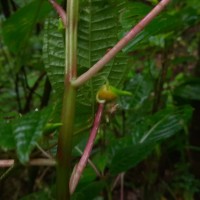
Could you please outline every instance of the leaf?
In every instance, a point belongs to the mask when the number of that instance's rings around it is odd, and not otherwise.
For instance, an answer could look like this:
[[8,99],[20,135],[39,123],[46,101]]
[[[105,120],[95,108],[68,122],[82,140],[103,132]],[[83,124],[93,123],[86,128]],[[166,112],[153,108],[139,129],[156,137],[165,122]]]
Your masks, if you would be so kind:
[[[151,39],[155,40],[153,41],[161,39],[159,38],[166,39],[171,34],[175,33],[179,33],[180,30],[183,31],[185,26],[186,28],[190,17],[189,16],[185,16],[188,12],[188,10],[181,10],[181,11],[173,13],[173,14],[162,13],[158,16],[141,32],[122,50],[125,52],[130,52],[138,48],[142,48],[141,47],[143,43],[143,46],[147,45],[147,48]],[[132,2],[127,5],[127,8],[122,15],[121,20],[121,21],[123,28],[123,34],[119,35],[124,35],[132,27],[148,13],[151,9],[151,8],[143,4],[143,3]],[[195,13],[191,13],[196,16],[197,14]],[[156,35],[157,36],[159,37],[156,39]],[[162,43],[161,48],[163,45]]]
[[[119,20],[119,10],[115,10],[118,4],[116,3],[115,7],[111,4],[103,2],[103,4],[101,0],[96,0],[94,1],[87,1],[86,6],[81,9],[80,16],[79,28],[78,37],[78,60],[80,72],[84,72],[97,62],[109,49],[109,48],[113,47],[118,40]],[[127,71],[128,64],[128,60],[126,55],[120,52],[112,61],[105,66],[103,70],[96,75],[93,79],[88,82],[78,91],[78,95],[79,101],[83,104],[88,105],[92,105],[95,100],[96,93],[99,88],[104,84],[106,79],[109,80],[110,84],[118,88]]]
[[200,4],[198,0],[187,0],[187,4],[193,8],[194,10],[195,8],[200,15]]
[[[80,9],[80,18],[78,30],[78,73],[80,74],[84,72],[88,69],[94,64],[116,43],[118,39],[118,35],[117,35],[119,26],[118,19],[118,14],[111,4],[103,2],[99,0],[93,1],[85,1],[83,5]],[[63,91],[64,83],[63,84],[64,78],[64,40],[61,32],[59,32],[57,28],[58,24],[57,20],[49,19],[46,23],[45,27],[44,42],[44,53],[45,65],[52,85],[56,93],[59,94]],[[119,86],[127,70],[128,65],[128,61],[126,56],[121,52],[117,57],[110,62],[102,71],[78,91],[78,102],[83,104],[89,106],[93,105],[95,101],[96,92],[99,88],[104,83],[106,79],[109,80],[110,84],[114,86]],[[118,6],[121,8],[121,1]]]
[[148,77],[141,74],[137,74],[132,78],[131,78],[129,82],[125,85],[127,85],[125,89],[131,92],[132,94],[132,96],[122,98],[122,106],[126,109],[137,110],[142,107],[144,106],[144,102],[148,99],[153,89],[153,82]]
[[22,51],[23,46],[25,43],[29,38],[32,31],[32,30],[37,22],[43,19],[50,12],[52,8],[48,2],[49,1],[39,0],[35,0],[23,7],[17,11],[9,18],[2,24],[3,38],[10,51],[16,53]]
[[37,199],[42,200],[54,200],[55,198],[55,186],[50,186],[52,187],[47,187],[43,188],[43,190],[38,191],[28,195],[21,198],[19,199],[22,200],[39,200]]
[[15,141],[13,135],[12,125],[11,123],[1,122],[0,123],[0,148],[4,150],[4,151],[11,150],[15,148]]
[[115,175],[124,171],[126,171],[131,168],[137,165],[137,164],[148,156],[154,148],[155,147],[153,143],[141,143],[143,144],[138,144],[129,146],[121,149],[117,151],[111,162],[110,169],[111,173],[114,175]]
[[[191,117],[192,111],[191,107],[186,106],[181,108],[172,109],[168,109],[161,111],[153,116],[149,121],[148,117],[143,123],[139,124],[136,130],[132,130],[132,137],[128,136],[127,139],[127,143],[120,148],[119,141],[111,148],[114,154],[111,160],[110,169],[111,173],[115,175],[119,173],[130,169],[135,166],[147,156],[148,156],[158,143],[159,142],[170,137],[181,130],[187,122],[190,117]],[[141,132],[136,136],[135,136],[135,132],[146,129],[145,133]],[[150,129],[148,127],[151,125]],[[138,138],[131,138],[134,137]]]
[[50,80],[52,86],[56,97],[62,97],[63,92],[64,88],[64,66],[65,62],[64,49],[65,51],[64,44],[64,39],[61,31],[58,30],[58,26],[59,22],[58,19],[48,18],[45,23],[44,40],[43,50],[43,54],[45,65],[46,70]]
[[84,184],[83,187],[79,188],[77,188],[77,190],[72,196],[72,200],[91,200],[98,196],[102,190],[105,186],[106,185],[104,181],[96,181],[88,184]]
[[13,134],[16,144],[16,149],[19,160],[22,164],[24,164],[29,161],[29,156],[32,150],[35,146],[37,142],[42,136],[43,131],[49,117],[49,110],[45,110],[43,111],[30,113],[17,120],[13,126]]
[[186,99],[191,100],[200,100],[200,79],[194,79],[194,78],[190,80],[187,80],[182,84],[175,89],[174,91],[174,95],[182,98],[188,100]]
[[[149,122],[144,122],[149,125],[152,124],[154,125],[140,138],[139,143],[142,143],[146,141],[151,142],[155,142],[163,140],[168,138],[179,131],[184,128],[184,126],[190,118],[192,114],[193,109],[189,106],[183,106],[185,107],[175,108],[177,109],[172,108],[166,109],[159,112],[155,114]],[[153,121],[154,123],[154,124],[152,123]]]

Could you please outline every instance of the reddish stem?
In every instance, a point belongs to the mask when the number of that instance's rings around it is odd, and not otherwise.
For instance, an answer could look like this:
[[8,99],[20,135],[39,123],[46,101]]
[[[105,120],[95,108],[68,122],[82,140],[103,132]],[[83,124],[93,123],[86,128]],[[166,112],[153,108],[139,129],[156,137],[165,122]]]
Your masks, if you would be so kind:
[[148,14],[135,26],[121,39],[118,43],[95,64],[87,71],[75,80],[71,82],[74,87],[78,87],[82,85],[91,78],[109,62],[118,52],[122,49],[140,32],[160,13],[170,1],[171,0],[161,0],[152,10],[149,14]]
[[70,193],[72,194],[74,191],[79,181],[84,169],[86,165],[92,149],[96,136],[98,129],[99,128],[102,116],[104,105],[103,103],[100,103],[98,107],[98,111],[97,111],[93,125],[93,127],[90,133],[90,137],[89,138],[86,146],[84,150],[84,152],[79,162],[75,167],[70,180]]
[[55,0],[49,0],[49,1],[52,5],[60,17],[62,21],[65,28],[66,28],[67,24],[66,12],[65,11]]
[[[27,163],[28,165],[37,166],[54,166],[56,165],[56,161],[52,159],[36,158],[37,159],[32,159]],[[4,168],[13,166],[15,164],[15,160],[13,159],[9,159],[5,160],[0,160],[0,168]]]

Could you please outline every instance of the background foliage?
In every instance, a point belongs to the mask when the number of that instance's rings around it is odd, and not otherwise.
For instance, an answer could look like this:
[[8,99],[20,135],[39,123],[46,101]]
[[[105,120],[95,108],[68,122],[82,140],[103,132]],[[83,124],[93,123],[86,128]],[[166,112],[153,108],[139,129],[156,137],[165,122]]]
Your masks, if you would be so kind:
[[[80,153],[77,149],[83,151],[96,108],[95,98],[96,92],[106,79],[114,86],[123,88],[132,92],[133,96],[120,98],[117,102],[111,103],[106,106],[104,117],[91,158],[99,172],[99,177],[88,164],[73,199],[119,199],[120,183],[118,179],[124,177],[123,191],[126,199],[183,199],[187,200],[200,198],[199,185],[200,172],[199,168],[200,122],[200,82],[199,78],[200,52],[200,4],[198,0],[189,0],[179,1],[173,0],[165,12],[160,15],[143,31],[114,59],[101,72],[78,91],[77,106],[76,129],[74,137],[73,164],[77,162],[80,157]],[[1,159],[15,158],[20,163],[8,170],[0,169],[0,199],[54,199],[55,192],[55,168],[45,167],[32,167],[27,165],[29,159],[43,157],[42,149],[54,156],[56,151],[57,131],[58,131],[63,87],[64,59],[64,41],[63,30],[59,28],[58,18],[47,1],[35,0],[10,0],[5,2],[1,0],[0,57],[0,119],[0,145]],[[81,4],[79,24],[78,49],[78,74],[82,73],[95,63],[111,47],[158,2],[138,0],[139,1],[97,0],[90,1],[84,0]]]

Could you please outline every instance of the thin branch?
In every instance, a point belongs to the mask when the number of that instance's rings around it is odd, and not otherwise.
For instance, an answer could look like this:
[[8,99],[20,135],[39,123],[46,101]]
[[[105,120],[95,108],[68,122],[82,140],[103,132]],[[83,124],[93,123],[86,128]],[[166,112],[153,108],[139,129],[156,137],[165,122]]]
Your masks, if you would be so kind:
[[114,56],[130,42],[133,38],[137,36],[137,34],[143,30],[157,15],[161,12],[170,1],[171,0],[161,0],[159,4],[153,8],[151,12],[144,17],[141,21],[126,34],[113,48],[107,53],[95,64],[87,71],[75,80],[72,81],[72,85],[75,87],[78,87],[82,85],[87,81],[97,74],[97,72],[101,70]]
[[49,0],[49,1],[52,5],[60,17],[62,21],[65,28],[66,28],[67,24],[67,19],[65,10],[54,0]]
[[14,165],[15,161],[14,159],[10,159],[8,160],[0,160],[0,168],[12,167],[10,166]]
[[95,118],[92,130],[91,131],[87,144],[84,150],[84,152],[79,162],[75,167],[73,172],[71,176],[70,183],[70,193],[72,194],[74,192],[79,181],[85,167],[88,161],[88,159],[90,155],[95,139],[98,129],[100,125],[102,115],[104,106],[104,104],[99,104],[98,110],[96,115]]
[[121,173],[120,176],[121,181],[120,182],[120,200],[124,200],[124,177],[125,173]]
[[115,179],[113,184],[112,185],[111,190],[112,192],[118,183],[120,179],[121,175],[120,173],[118,176],[117,174],[117,177]]
[[[29,161],[28,165],[37,166],[54,166],[56,165],[56,161],[52,159],[48,159],[38,158],[37,159],[33,159]],[[13,159],[8,159],[6,160],[0,160],[0,168],[2,168],[11,167],[11,166],[15,165],[15,160]]]
[[[88,159],[88,163],[92,168],[98,177],[101,177],[101,173],[100,172],[95,165],[90,159]],[[82,155],[83,155],[83,153],[76,145],[75,149]]]
[[30,160],[28,164],[34,166],[55,166],[56,165],[56,161],[53,159],[49,159],[37,158],[39,159],[34,159]]
[[15,166],[13,165],[9,166],[9,168],[2,174],[1,174],[0,178],[0,182],[4,180],[8,175],[9,177],[10,172],[11,173]]
[[43,149],[42,148],[38,143],[36,143],[36,147],[41,151],[43,155],[50,159],[52,159],[54,158]]
[[29,94],[26,99],[26,103],[23,110],[23,113],[27,113],[30,109],[31,101],[33,100],[33,96],[40,83],[43,79],[44,75],[45,77],[45,72],[43,72],[43,74],[42,72],[36,81],[35,81],[34,85],[30,88],[29,93]]

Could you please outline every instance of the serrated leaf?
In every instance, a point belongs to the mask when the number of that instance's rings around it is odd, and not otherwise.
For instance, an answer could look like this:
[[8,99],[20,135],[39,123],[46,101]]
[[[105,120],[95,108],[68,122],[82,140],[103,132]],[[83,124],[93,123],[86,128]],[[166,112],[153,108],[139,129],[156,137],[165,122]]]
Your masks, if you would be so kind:
[[[116,9],[118,4],[113,7],[112,4],[106,3],[104,2],[102,6],[102,0],[97,0],[93,1],[88,1],[86,6],[81,10],[80,17],[79,27],[78,42],[78,60],[79,66],[81,71],[85,71],[97,62],[109,49],[109,48],[113,47],[118,40],[119,20],[119,15]],[[79,90],[78,95],[79,101],[84,104],[91,105],[95,100],[96,93],[99,88],[104,84],[106,79],[109,80],[110,84],[118,88],[124,76],[127,71],[128,63],[127,56],[120,52],[112,61],[105,66],[103,70],[99,73],[83,87]]]
[[60,97],[63,93],[64,87],[64,65],[65,61],[64,52],[64,39],[61,31],[58,30],[58,26],[59,22],[58,19],[48,18],[45,23],[44,39],[43,52],[45,67],[56,96]]
[[[127,170],[135,166],[147,156],[148,156],[158,143],[165,139],[170,137],[181,130],[187,122],[191,116],[192,112],[192,108],[187,106],[182,108],[173,110],[174,109],[165,110],[161,111],[155,115],[151,120],[147,119],[142,123],[138,125],[137,130],[133,130],[133,134],[132,137],[134,137],[136,132],[141,131],[139,130],[144,130],[144,126],[147,131],[139,133],[136,139],[134,139],[129,136],[127,138],[127,145],[125,144],[121,147],[117,144],[121,141],[117,141],[117,142],[113,148],[114,155],[111,161],[110,170],[113,174],[116,174]],[[148,127],[151,125],[149,129]],[[131,142],[132,140],[132,144],[130,144]]]
[[45,126],[49,117],[49,110],[45,110],[43,111],[30,113],[17,120],[13,126],[13,134],[16,144],[16,149],[19,160],[22,164],[24,164],[29,161],[29,156],[32,150],[35,146],[37,142],[41,137]]
[[[93,1],[85,1],[83,5],[80,9],[80,17],[78,29],[78,70],[79,74],[87,70],[94,64],[117,42],[118,38],[118,30],[119,26],[118,19],[118,14],[115,7],[113,8],[112,4],[106,3],[99,0]],[[47,71],[52,85],[57,94],[63,91],[64,83],[64,42],[63,38],[62,33],[58,31],[58,21],[50,19],[46,22],[44,40],[44,54],[46,66]],[[106,79],[109,80],[110,84],[118,87],[122,80],[126,72],[128,65],[128,61],[126,56],[121,52],[117,57],[110,62],[98,75],[81,88],[78,92],[78,101],[85,105],[90,106],[94,104],[96,93],[100,86],[104,83]],[[120,1],[119,5],[120,9],[122,4]]]

